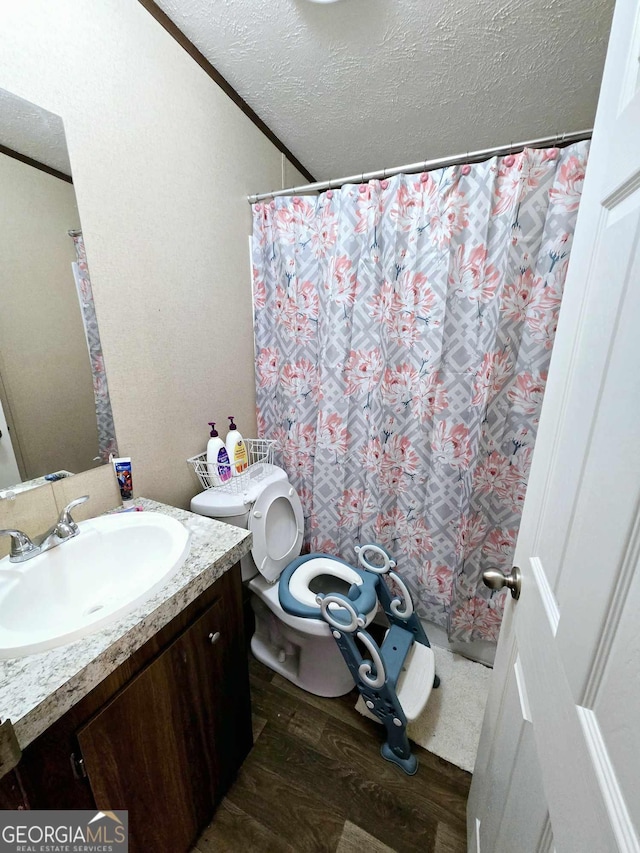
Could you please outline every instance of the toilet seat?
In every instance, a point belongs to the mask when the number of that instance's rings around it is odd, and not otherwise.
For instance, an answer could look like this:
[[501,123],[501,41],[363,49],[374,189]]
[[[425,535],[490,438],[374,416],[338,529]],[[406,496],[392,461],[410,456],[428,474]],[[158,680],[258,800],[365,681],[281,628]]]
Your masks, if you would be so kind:
[[[317,593],[308,588],[314,579],[321,576],[328,576],[351,585],[347,596],[357,611],[365,616],[367,625],[376,614],[378,601],[376,589],[378,580],[377,576],[354,567],[339,558],[324,554],[316,553],[300,557],[292,562],[282,573],[278,587],[280,605],[285,612],[297,617],[313,620],[322,620],[321,609],[316,597]],[[332,590],[327,589],[325,595]],[[346,613],[343,607],[341,612]]]
[[265,578],[258,574],[248,582],[248,587],[269,609],[277,619],[285,625],[298,631],[303,635],[308,636],[325,637],[330,634],[330,627],[324,620],[299,617],[287,612],[280,604],[278,584],[269,583]]
[[253,535],[252,555],[259,572],[269,583],[274,583],[288,564],[300,554],[303,537],[304,521],[302,505],[296,489],[286,480],[270,483],[258,497],[249,514],[248,528]]
[[354,584],[362,585],[362,577],[352,567],[327,557],[317,557],[301,564],[291,576],[288,587],[290,594],[298,601],[311,607],[317,607],[316,594],[309,588],[309,584],[316,578],[325,575],[335,577],[346,582],[350,586]]

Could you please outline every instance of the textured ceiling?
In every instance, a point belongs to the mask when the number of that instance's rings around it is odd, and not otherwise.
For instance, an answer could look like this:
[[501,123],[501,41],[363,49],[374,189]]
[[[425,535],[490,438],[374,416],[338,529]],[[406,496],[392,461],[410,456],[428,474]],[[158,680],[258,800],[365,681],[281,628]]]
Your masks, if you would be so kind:
[[60,117],[41,108],[0,88],[0,144],[70,176],[71,170],[62,120]]
[[320,180],[592,126],[614,0],[350,0],[324,5],[301,0],[158,0],[161,7],[297,157]]

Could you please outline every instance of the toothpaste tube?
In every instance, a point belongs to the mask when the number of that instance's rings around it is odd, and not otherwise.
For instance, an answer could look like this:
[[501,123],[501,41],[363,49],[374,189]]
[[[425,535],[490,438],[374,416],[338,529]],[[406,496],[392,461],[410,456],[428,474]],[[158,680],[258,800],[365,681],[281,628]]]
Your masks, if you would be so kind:
[[133,496],[132,481],[132,469],[130,456],[129,457],[115,458],[112,460],[119,486],[121,495],[123,501],[131,500]]

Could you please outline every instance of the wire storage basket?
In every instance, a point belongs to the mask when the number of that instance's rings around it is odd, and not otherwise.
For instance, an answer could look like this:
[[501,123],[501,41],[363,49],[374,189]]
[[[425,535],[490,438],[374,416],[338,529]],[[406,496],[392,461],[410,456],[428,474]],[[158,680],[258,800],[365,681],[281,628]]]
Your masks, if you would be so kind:
[[226,483],[220,484],[217,479],[210,475],[207,459],[207,453],[205,452],[188,459],[187,463],[192,466],[200,482],[205,490],[213,488],[217,490],[233,494],[242,494],[251,484],[262,479],[268,472],[264,465],[273,464],[275,441],[266,439],[244,439],[248,458],[248,466],[243,473],[232,476]]

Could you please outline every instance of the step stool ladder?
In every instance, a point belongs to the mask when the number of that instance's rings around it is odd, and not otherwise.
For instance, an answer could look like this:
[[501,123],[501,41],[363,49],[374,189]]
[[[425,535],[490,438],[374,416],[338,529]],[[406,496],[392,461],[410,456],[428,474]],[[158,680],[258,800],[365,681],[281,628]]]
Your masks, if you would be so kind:
[[[383,547],[373,544],[355,548],[362,569],[377,575],[376,594],[390,624],[381,647],[365,629],[366,615],[358,612],[349,596],[338,593],[317,594],[316,600],[320,606],[322,618],[327,622],[369,712],[385,724],[387,739],[381,748],[382,757],[396,764],[409,775],[417,773],[417,757],[412,754],[406,731],[407,723],[416,719],[424,710],[433,686],[438,688],[440,681],[435,672],[435,658],[426,634],[414,610],[411,595],[402,576],[394,571],[396,563]],[[400,597],[391,590],[388,578],[399,591]],[[362,656],[361,647],[370,655],[370,659]],[[369,554],[377,561],[371,564]]]

